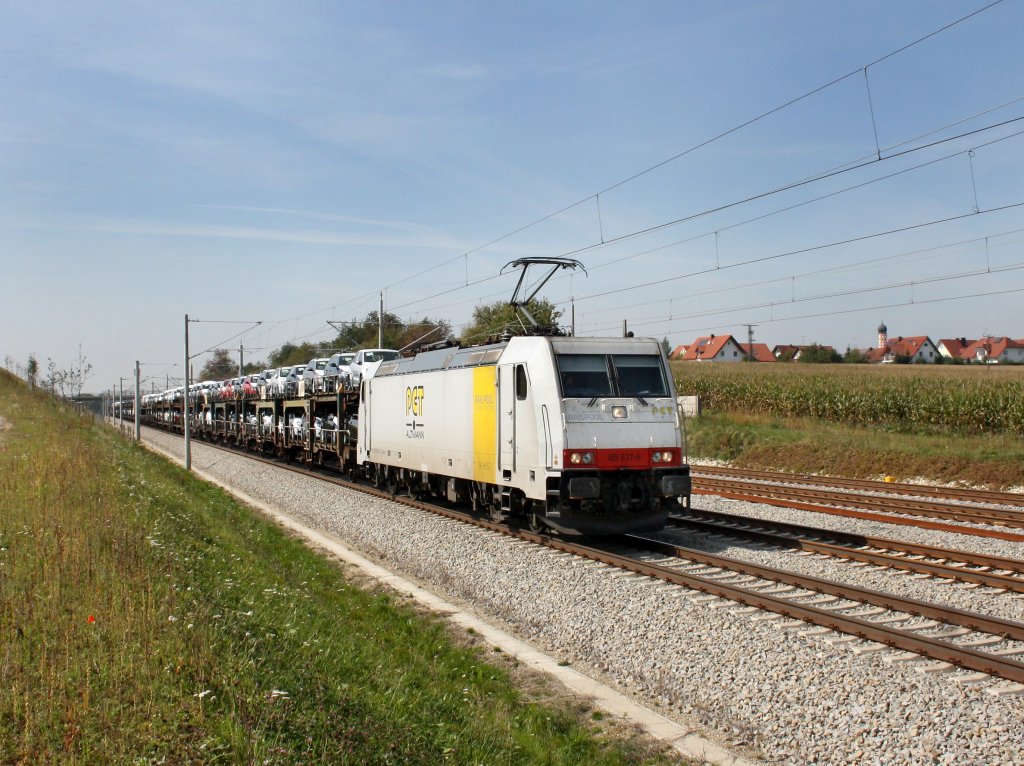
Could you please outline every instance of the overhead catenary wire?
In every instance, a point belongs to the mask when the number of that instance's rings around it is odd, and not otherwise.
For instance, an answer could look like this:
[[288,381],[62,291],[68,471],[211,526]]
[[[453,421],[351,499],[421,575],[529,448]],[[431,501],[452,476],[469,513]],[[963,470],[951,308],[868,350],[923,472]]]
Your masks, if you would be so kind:
[[194,354],[190,354],[188,358],[190,360],[221,347],[226,343],[238,338],[262,324],[262,321],[242,320],[202,320],[189,318],[187,323],[206,323],[229,324],[250,324],[251,326],[240,332],[235,334],[200,352]]
[[[870,312],[915,305],[922,305],[992,297],[1024,293],[1024,287],[1001,290],[980,292],[913,301],[908,300],[853,308],[782,317],[763,317],[757,318],[758,323],[769,324],[801,320],[833,317],[856,313]],[[697,333],[718,330],[724,326],[737,326],[739,322],[734,322],[727,325],[716,325],[687,328],[675,331],[681,333]]]
[[[991,274],[1024,270],[1024,261],[991,269],[982,268],[939,276],[925,277],[880,285],[836,291],[814,295],[795,297],[787,301],[763,301],[756,303],[695,312],[675,316],[670,321],[708,317],[779,306],[783,306],[862,294],[931,284]],[[634,318],[630,320],[630,326],[642,326],[665,323],[666,317]],[[611,329],[617,325],[608,324],[588,328],[591,332]]]
[[[892,57],[969,19],[1000,4],[1001,0],[996,0],[958,19],[876,59],[864,66],[853,70],[846,74],[809,91],[774,108],[765,112],[711,138],[674,155],[639,172],[625,178],[611,185],[553,213],[538,219],[532,223],[501,236],[482,245],[447,259],[431,267],[393,283],[388,287],[393,287],[409,281],[414,278],[435,270],[452,264],[462,260],[465,267],[463,276],[457,284],[453,281],[454,286],[448,287],[425,297],[401,302],[391,309],[396,311],[425,303],[446,296],[454,294],[461,290],[466,290],[478,285],[487,283],[495,279],[499,279],[501,275],[495,275],[474,280],[469,279],[469,256],[478,252],[516,234],[590,200],[594,198],[598,208],[598,216],[601,212],[599,196],[619,187],[699,149],[751,125],[768,116],[789,107],[850,77],[866,71],[868,67],[872,67]],[[296,332],[298,328],[298,319],[304,319],[326,312],[328,307],[307,313],[297,317],[275,323],[272,327],[277,328],[282,322],[296,321]],[[321,327],[303,335],[296,334],[292,341],[302,338],[312,338],[327,331]],[[616,244],[618,240],[612,239],[605,243],[604,225],[599,216],[601,246]],[[818,180],[831,177],[835,170],[828,174],[818,174],[797,183],[808,183]],[[632,258],[638,257],[642,254],[633,254],[621,259],[614,259],[595,267],[598,268]],[[944,142],[955,140],[971,134],[978,131],[972,131],[955,137],[947,138],[942,141],[926,145],[929,147]],[[637,236],[657,230],[666,226],[672,225],[677,222],[670,222],[653,229],[636,232],[629,236]],[[877,155],[869,155],[870,161],[854,165],[851,170],[879,161]],[[740,224],[731,224],[727,226],[716,227],[716,231],[725,231]],[[780,187],[775,190],[771,190],[765,194],[777,193],[787,190],[792,187]],[[989,126],[978,130],[990,129],[1007,124],[1013,120]],[[903,153],[888,155],[883,154],[883,158],[887,159],[895,157],[902,156]],[[730,268],[759,261],[755,260],[738,264],[731,264]],[[480,298],[473,298],[460,303],[479,302]],[[785,209],[790,209],[811,203],[807,201]],[[585,296],[576,300],[585,300],[590,297],[595,297],[601,293],[597,293],[593,296]],[[952,124],[957,125],[974,117],[970,117]],[[644,252],[653,252],[667,246],[662,246]],[[917,147],[907,151],[920,151],[923,147]],[[567,252],[566,255],[582,252],[581,250]],[[359,298],[348,300],[347,304],[352,304]],[[367,296],[372,297],[376,295],[376,290],[372,293],[367,293]],[[271,328],[267,328],[261,337],[270,332]],[[1021,99],[1015,99],[1005,104],[1015,103]],[[744,200],[732,204],[737,205],[750,200]],[[884,147],[877,153],[883,153],[887,151]],[[940,131],[949,127],[948,125],[936,130]],[[932,131],[924,135],[934,135],[934,131]],[[764,217],[758,216],[755,221]],[[825,196],[832,196],[838,192]],[[632,289],[641,289],[639,286]],[[643,286],[649,286],[649,282]],[[336,306],[328,308],[335,309]],[[1000,107],[992,107],[996,109]]]
[[960,214],[858,236],[749,259],[713,268],[708,268],[629,286],[617,288],[581,297],[577,296],[576,301],[586,300],[662,284],[708,273],[775,260],[791,256],[809,253],[841,245],[851,244],[894,234],[906,232],[960,220],[967,218],[1024,207],[1023,201],[974,212]]
[[[483,250],[552,219],[577,207],[634,181],[701,149],[706,147],[851,78],[882,62],[894,57],[983,13],[1000,4],[1004,0],[995,0],[872,60],[868,63],[849,71],[734,126],[609,185],[578,200],[453,257],[423,271],[421,275]],[[562,255],[572,255],[577,250]]]
[[[909,155],[1001,127],[1024,122],[1023,115],[884,156],[879,159],[872,158],[859,164],[842,166],[829,172],[815,175],[737,200],[693,213],[673,220],[630,232],[604,241],[560,253],[560,257],[571,257],[611,245],[619,243],[776,195],[873,165]],[[596,265],[594,269],[715,234],[826,199],[925,167],[1022,135],[1024,130],[1005,135],[978,145],[927,161],[916,166],[902,169],[876,179],[872,179],[773,211],[733,224],[718,227],[712,232],[703,233],[672,243]],[[460,283],[450,288],[400,305],[402,309],[459,291],[467,286]],[[495,279],[498,275],[473,281],[470,286]]]
[[[826,274],[859,269],[890,261],[916,256],[934,258],[937,252],[967,245],[985,245],[986,255],[989,240],[1024,232],[1024,227],[988,235],[931,246],[879,257],[848,262],[842,264],[739,284],[732,284],[705,290],[687,291],[686,296],[687,300],[710,295],[785,282]],[[588,310],[588,315],[621,311],[639,307],[648,307],[652,305],[674,301],[675,297],[656,301],[647,300],[637,303]],[[986,261],[986,270],[991,268]],[[555,305],[566,305],[563,301]]]

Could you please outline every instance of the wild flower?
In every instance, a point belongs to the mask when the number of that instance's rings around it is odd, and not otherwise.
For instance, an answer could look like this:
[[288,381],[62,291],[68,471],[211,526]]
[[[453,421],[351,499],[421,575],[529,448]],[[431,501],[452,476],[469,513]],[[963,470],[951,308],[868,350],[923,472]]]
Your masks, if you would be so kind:
[[95,623],[96,619],[94,615],[90,614],[87,618],[87,623],[91,624]]

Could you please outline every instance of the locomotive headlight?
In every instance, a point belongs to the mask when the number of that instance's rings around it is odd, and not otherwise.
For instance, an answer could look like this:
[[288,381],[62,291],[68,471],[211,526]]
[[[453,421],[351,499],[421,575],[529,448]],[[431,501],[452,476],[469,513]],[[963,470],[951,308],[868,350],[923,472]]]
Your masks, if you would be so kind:
[[570,453],[570,462],[573,464],[578,464],[582,461],[581,454],[577,452]]
[[666,463],[670,463],[674,462],[674,457],[673,452],[669,451],[663,451],[661,454],[661,462]]
[[593,453],[589,452],[585,452],[583,455],[583,464],[592,464],[594,460]]
[[628,416],[628,411],[626,406],[622,405],[615,405],[611,407],[611,414],[613,419],[626,419]]
[[655,451],[652,456],[652,462],[655,463],[660,463],[662,454],[661,452]]

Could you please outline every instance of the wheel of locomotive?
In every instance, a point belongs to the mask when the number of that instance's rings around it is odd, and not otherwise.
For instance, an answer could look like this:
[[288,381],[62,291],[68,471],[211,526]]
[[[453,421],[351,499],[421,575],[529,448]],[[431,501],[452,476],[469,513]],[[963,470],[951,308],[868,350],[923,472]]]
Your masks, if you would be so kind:
[[531,511],[527,513],[527,526],[530,531],[534,533],[541,533],[545,528],[540,516],[538,513]]
[[388,467],[385,482],[386,488],[392,498],[396,497],[400,486],[399,476],[396,470]]
[[383,489],[385,486],[385,470],[382,466],[374,464],[370,469],[370,479],[374,487],[378,489]]
[[493,503],[489,503],[487,507],[488,509],[488,517],[491,522],[496,523],[503,523],[509,516],[500,507],[500,505],[496,505]]

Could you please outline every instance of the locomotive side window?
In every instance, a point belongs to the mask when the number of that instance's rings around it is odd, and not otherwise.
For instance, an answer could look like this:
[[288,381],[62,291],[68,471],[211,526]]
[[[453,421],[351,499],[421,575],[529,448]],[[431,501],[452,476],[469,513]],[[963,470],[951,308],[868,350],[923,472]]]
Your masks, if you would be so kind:
[[641,396],[664,397],[669,395],[668,387],[660,357],[652,355],[613,355],[612,360],[616,374],[620,396]]
[[517,400],[521,401],[527,399],[527,379],[525,366],[519,363],[515,368],[515,391]]
[[563,398],[571,398],[611,396],[613,392],[606,356],[595,354],[560,354],[556,356]]

